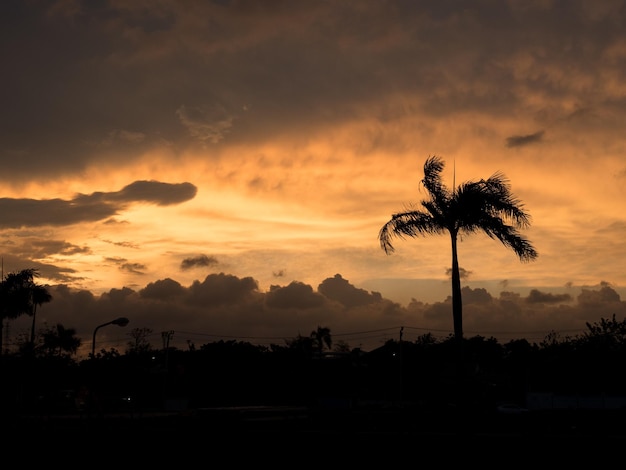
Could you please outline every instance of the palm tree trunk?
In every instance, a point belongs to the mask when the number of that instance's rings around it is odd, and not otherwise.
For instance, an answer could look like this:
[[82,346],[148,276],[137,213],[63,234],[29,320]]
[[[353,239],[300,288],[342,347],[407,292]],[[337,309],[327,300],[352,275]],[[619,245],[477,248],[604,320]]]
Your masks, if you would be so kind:
[[33,311],[31,328],[30,341],[33,346],[34,344],[35,331],[36,313],[36,305],[33,306]]
[[464,408],[467,399],[465,383],[465,366],[463,338],[462,297],[457,249],[457,236],[456,232],[451,232],[452,248],[452,308],[454,332],[455,354],[455,363],[457,386],[456,390],[457,396],[457,404],[460,410]]
[[458,261],[457,246],[457,233],[451,233],[452,249],[452,308],[454,333],[455,339],[459,342],[461,342],[463,338],[463,334],[462,301],[462,296],[460,280],[460,273]]

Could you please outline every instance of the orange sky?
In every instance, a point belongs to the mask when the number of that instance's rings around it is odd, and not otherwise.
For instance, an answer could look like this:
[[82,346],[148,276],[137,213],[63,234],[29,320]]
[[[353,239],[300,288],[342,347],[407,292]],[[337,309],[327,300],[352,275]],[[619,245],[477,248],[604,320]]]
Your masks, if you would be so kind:
[[[465,330],[487,336],[516,330],[539,337],[550,328],[563,332],[585,329],[585,321],[625,314],[626,188],[625,134],[626,110],[626,8],[621,1],[578,2],[528,1],[456,1],[263,2],[33,1],[1,2],[3,78],[1,118],[0,241],[4,273],[34,266],[41,272],[40,283],[50,285],[55,300],[42,307],[38,327],[59,323],[76,328],[89,347],[92,328],[124,312],[133,327],[152,327],[158,347],[162,330],[177,330],[176,341],[206,342],[204,333],[221,336],[291,338],[324,324],[337,334],[389,329],[395,339],[399,325],[450,332],[452,325],[449,303],[449,239],[442,237],[397,241],[394,255],[385,255],[377,242],[378,231],[391,215],[426,197],[419,189],[424,160],[435,153],[446,160],[444,179],[449,186],[502,171],[532,217],[532,227],[524,232],[539,252],[538,260],[524,265],[504,246],[479,234],[462,240],[459,263],[466,272]],[[355,300],[317,290],[326,281]],[[476,312],[470,304],[474,293],[492,297]],[[179,297],[163,298],[164,284],[181,288]],[[16,336],[27,319],[19,319],[9,332]],[[383,343],[387,333],[374,336],[368,347]],[[356,334],[342,337],[357,347]],[[601,303],[589,306],[589,295]]]

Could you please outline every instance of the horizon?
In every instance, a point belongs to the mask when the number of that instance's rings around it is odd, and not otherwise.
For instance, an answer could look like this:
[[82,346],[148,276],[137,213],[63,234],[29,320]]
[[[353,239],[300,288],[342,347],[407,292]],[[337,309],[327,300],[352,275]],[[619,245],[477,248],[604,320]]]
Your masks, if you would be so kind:
[[[184,286],[169,277],[135,290],[128,288],[114,289],[99,295],[62,286],[47,286],[54,298],[37,309],[37,331],[60,324],[67,328],[74,328],[83,342],[76,358],[85,359],[91,351],[93,331],[97,326],[123,316],[130,320],[126,327],[109,326],[98,331],[96,351],[115,349],[123,353],[131,340],[130,331],[135,328],[148,328],[152,330],[148,338],[155,351],[165,347],[163,333],[172,332],[168,345],[183,350],[216,341],[240,341],[267,346],[274,344],[283,345],[300,335],[307,336],[319,326],[330,328],[334,346],[340,341],[369,352],[391,339],[399,339],[402,328],[403,341],[412,341],[429,332],[440,340],[452,334],[452,321],[450,292],[429,302],[415,297],[404,304],[385,296],[382,292],[360,288],[338,274],[327,278],[315,286],[296,281],[262,291],[252,278],[218,273]],[[604,282],[594,286],[565,286],[552,291],[544,291],[527,286],[502,289],[496,293],[489,291],[488,286],[467,284],[463,288],[465,337],[495,337],[501,344],[518,338],[540,343],[549,333],[565,339],[587,331],[586,323],[592,324],[603,319],[626,318],[626,301],[622,300],[623,290]],[[5,342],[5,348],[14,348],[17,336],[29,334],[32,316],[23,315],[8,322],[3,333],[11,341]],[[441,280],[413,280],[434,296],[433,285],[443,285]]]

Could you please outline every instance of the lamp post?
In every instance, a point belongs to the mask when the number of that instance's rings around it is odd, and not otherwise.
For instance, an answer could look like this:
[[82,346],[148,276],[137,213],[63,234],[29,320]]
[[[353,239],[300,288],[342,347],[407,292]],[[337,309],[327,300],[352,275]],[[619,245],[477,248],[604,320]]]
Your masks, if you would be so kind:
[[102,327],[112,324],[114,324],[120,326],[120,327],[124,327],[129,323],[129,319],[124,317],[120,317],[116,319],[100,325],[95,328],[93,333],[92,346],[92,358],[95,358],[95,353],[96,335],[97,331]]

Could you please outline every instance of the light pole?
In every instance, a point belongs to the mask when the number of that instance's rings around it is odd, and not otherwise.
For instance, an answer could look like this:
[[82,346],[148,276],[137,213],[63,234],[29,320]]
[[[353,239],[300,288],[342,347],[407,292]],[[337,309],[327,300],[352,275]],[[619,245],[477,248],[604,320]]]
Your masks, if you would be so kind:
[[92,358],[95,358],[95,353],[96,335],[97,331],[102,327],[112,324],[114,324],[120,326],[120,327],[124,327],[129,323],[129,319],[124,317],[120,317],[116,319],[100,325],[95,328],[93,333],[92,346]]

